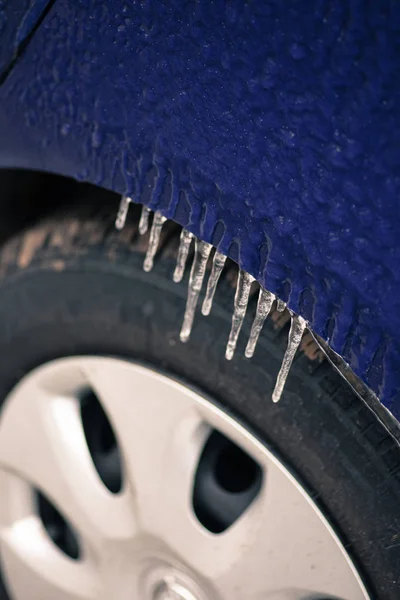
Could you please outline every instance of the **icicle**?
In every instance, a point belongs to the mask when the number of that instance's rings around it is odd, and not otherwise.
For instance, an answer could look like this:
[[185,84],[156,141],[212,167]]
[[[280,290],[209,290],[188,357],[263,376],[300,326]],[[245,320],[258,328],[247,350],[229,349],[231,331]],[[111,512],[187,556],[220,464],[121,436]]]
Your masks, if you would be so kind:
[[132,202],[132,198],[127,196],[122,196],[119,207],[117,215],[115,222],[115,226],[117,230],[122,230],[125,225],[130,203]]
[[267,290],[260,288],[256,312],[248,342],[246,347],[245,354],[246,358],[251,358],[254,353],[259,336],[265,321],[269,314],[275,297],[272,293]]
[[238,338],[246,312],[251,285],[254,279],[250,274],[240,269],[234,303],[234,311],[232,319],[232,324],[228,342],[227,344],[225,356],[227,360],[231,360],[234,354]]
[[306,321],[300,316],[291,314],[291,325],[288,340],[288,344],[277,379],[274,391],[272,397],[273,402],[277,402],[280,400],[291,365],[298,347],[301,341],[306,325]]
[[180,338],[183,343],[189,340],[194,319],[195,312],[203,282],[207,263],[212,248],[211,244],[201,241],[195,238],[196,249],[190,275],[188,290],[188,295],[185,313],[182,328],[180,334]]
[[206,295],[202,307],[202,314],[206,316],[210,314],[215,293],[218,282],[224,266],[226,261],[226,256],[221,253],[216,251],[214,256],[212,270],[208,280]]
[[144,235],[148,230],[149,217],[151,212],[152,211],[145,206],[142,206],[141,216],[140,218],[138,230],[140,235]]
[[280,299],[278,297],[277,301],[277,305],[276,308],[278,312],[283,312],[286,308],[286,303]]
[[154,258],[157,251],[162,227],[166,219],[160,212],[156,212],[154,216],[150,234],[149,244],[144,262],[143,269],[148,273],[153,267]]
[[180,242],[177,259],[177,262],[173,276],[173,281],[178,283],[182,280],[184,273],[187,259],[191,242],[193,238],[193,234],[186,230],[187,229],[182,229],[180,237]]

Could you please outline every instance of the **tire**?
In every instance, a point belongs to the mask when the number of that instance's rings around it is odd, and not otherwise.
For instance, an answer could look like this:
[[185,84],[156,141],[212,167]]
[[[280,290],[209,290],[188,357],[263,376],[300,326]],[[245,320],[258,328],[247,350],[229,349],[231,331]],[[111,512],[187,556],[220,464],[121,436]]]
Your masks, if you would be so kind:
[[335,527],[366,582],[372,596],[384,600],[398,600],[400,587],[400,450],[375,417],[352,392],[326,361],[312,361],[303,353],[297,354],[280,404],[271,403],[272,390],[287,340],[287,324],[277,329],[270,319],[266,322],[253,360],[244,359],[242,344],[249,332],[250,316],[246,320],[236,356],[230,363],[223,357],[230,326],[233,292],[229,272],[219,285],[212,314],[206,319],[197,315],[190,342],[182,345],[178,338],[186,300],[186,283],[174,285],[172,277],[178,243],[177,228],[170,223],[164,231],[159,254],[152,272],[144,274],[142,267],[145,240],[137,235],[137,215],[134,209],[124,230],[118,234],[113,228],[114,206],[97,210],[82,208],[73,214],[54,217],[19,235],[5,245],[0,254],[0,355],[0,399],[4,399],[16,383],[32,369],[55,358],[86,354],[125,357],[152,365],[202,390],[264,441],[293,469]]

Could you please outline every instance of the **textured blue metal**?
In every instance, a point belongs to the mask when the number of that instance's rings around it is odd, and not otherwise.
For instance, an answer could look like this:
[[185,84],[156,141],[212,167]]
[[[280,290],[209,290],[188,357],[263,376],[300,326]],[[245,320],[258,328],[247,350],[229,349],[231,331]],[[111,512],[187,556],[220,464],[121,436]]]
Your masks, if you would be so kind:
[[0,90],[0,164],[43,169],[77,177],[135,197],[171,217],[230,256],[311,323],[313,328],[340,354],[396,415],[400,418],[400,152],[398,138],[400,119],[400,3],[387,1],[375,2],[336,0],[232,2],[124,2],[120,0],[58,0],[30,43],[29,48]]

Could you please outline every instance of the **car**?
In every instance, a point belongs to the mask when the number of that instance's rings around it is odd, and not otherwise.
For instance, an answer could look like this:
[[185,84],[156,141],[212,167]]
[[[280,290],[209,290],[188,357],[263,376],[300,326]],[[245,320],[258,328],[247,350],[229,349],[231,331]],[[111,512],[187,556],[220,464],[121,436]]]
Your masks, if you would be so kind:
[[91,0],[15,0],[0,6],[0,354],[0,597],[5,600],[267,600],[397,600],[400,596],[400,314],[399,241],[400,7],[394,2],[269,0],[214,2]]

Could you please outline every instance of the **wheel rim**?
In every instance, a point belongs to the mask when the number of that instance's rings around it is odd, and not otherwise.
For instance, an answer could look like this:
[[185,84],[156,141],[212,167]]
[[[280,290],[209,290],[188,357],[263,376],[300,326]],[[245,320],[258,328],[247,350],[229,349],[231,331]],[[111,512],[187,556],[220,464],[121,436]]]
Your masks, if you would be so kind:
[[[334,531],[303,488],[278,459],[248,431],[198,393],[155,371],[123,360],[98,357],[79,357],[52,361],[25,377],[5,401],[0,420],[0,543],[2,568],[12,599],[70,600],[104,598],[148,600],[323,599],[364,600],[369,597],[357,572]],[[107,487],[86,429],[82,409],[82,394],[89,389],[95,393],[112,428],[121,458],[122,484],[116,493]],[[36,489],[58,513],[65,545],[47,517],[38,509]],[[203,515],[211,512],[222,519],[220,529],[215,531]],[[113,451],[112,438],[108,437],[107,449]],[[238,465],[237,471],[228,469],[233,462]],[[223,460],[224,452],[236,460]],[[211,498],[216,506],[204,506]],[[227,507],[231,512],[226,522]]]

